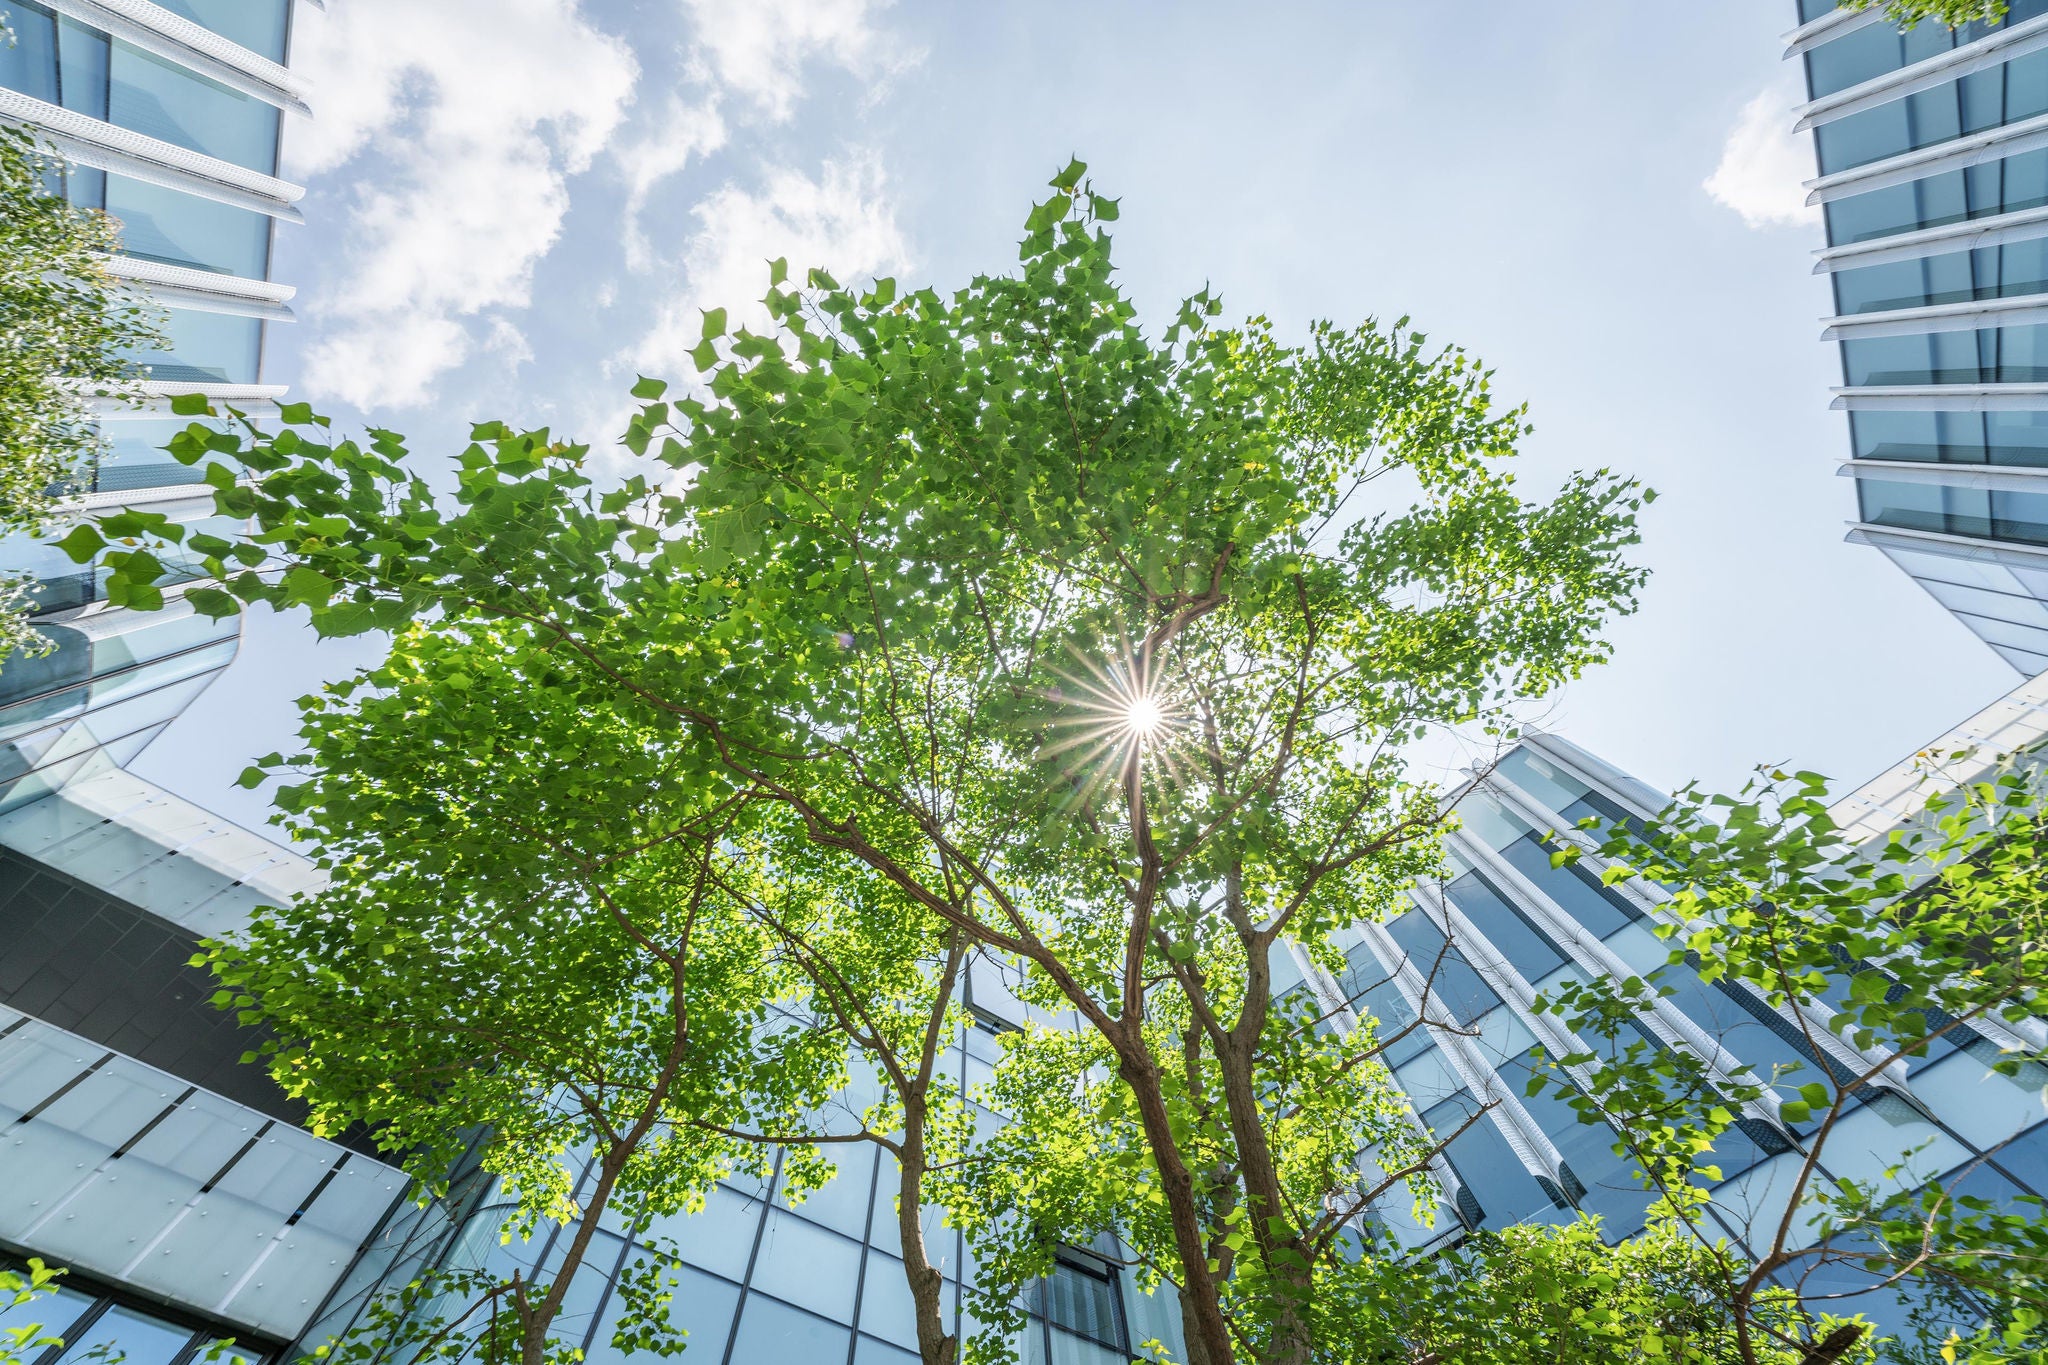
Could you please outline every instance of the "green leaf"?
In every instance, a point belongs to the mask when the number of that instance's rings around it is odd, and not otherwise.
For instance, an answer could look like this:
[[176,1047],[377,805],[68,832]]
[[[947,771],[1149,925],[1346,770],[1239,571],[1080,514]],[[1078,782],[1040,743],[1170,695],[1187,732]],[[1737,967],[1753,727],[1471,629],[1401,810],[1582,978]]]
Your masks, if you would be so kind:
[[1076,157],[1049,182],[1052,188],[1062,191],[1071,191],[1080,181],[1087,171],[1086,164]]
[[665,381],[641,376],[636,381],[631,390],[632,397],[644,400],[653,400],[661,398],[667,387]]
[[108,543],[95,527],[87,523],[80,523],[61,539],[53,543],[74,562],[82,564],[91,561]]
[[170,410],[174,415],[187,416],[212,415],[213,411],[205,394],[187,393],[170,396],[169,402]]
[[195,587],[187,590],[185,598],[199,614],[218,619],[238,615],[240,608],[239,604],[231,594],[216,588],[206,587]]

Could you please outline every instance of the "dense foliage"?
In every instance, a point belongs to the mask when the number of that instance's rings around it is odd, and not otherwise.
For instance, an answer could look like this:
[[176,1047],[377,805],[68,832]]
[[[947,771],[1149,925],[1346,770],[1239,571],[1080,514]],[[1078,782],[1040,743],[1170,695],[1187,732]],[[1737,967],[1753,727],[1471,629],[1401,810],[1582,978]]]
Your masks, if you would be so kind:
[[[1373,1028],[1335,1029],[1286,984],[1300,962],[1336,967],[1335,929],[1386,915],[1439,860],[1440,794],[1407,772],[1403,747],[1435,727],[1504,728],[1514,708],[1605,657],[1604,624],[1633,607],[1636,485],[1598,472],[1526,501],[1504,467],[1526,422],[1493,404],[1488,373],[1407,325],[1316,326],[1299,346],[1197,294],[1155,339],[1114,283],[1106,225],[1118,213],[1074,164],[1029,218],[1020,269],[944,294],[771,270],[765,333],[708,312],[695,390],[641,381],[623,482],[597,486],[584,447],[487,421],[457,458],[453,497],[437,497],[394,432],[357,444],[298,406],[277,433],[191,430],[172,444],[254,535],[184,539],[218,579],[189,598],[210,613],[252,600],[307,612],[322,634],[396,631],[390,662],[312,704],[304,781],[281,799],[333,868],[331,890],[219,951],[242,1005],[279,1032],[279,1074],[329,1121],[372,1120],[431,1172],[451,1121],[501,1126],[499,1163],[534,1216],[570,1217],[560,1155],[587,1143],[616,1154],[613,1194],[655,1218],[760,1139],[784,1137],[821,1172],[836,1140],[895,1140],[909,1199],[930,1192],[967,1231],[988,1298],[966,1343],[925,1336],[926,1361],[1007,1357],[1011,1291],[1045,1271],[1054,1248],[1115,1231],[1145,1278],[1177,1286],[1189,1362],[1470,1359],[1481,1341],[1575,1358],[1731,1359],[1707,1308],[1729,1252],[1679,1235],[1612,1252],[1583,1228],[1478,1242],[1452,1278],[1471,1317],[1419,1311],[1446,1271],[1397,1259],[1346,1227],[1360,1207],[1424,1187],[1435,1136],[1407,1122]],[[988,1095],[1014,1121],[973,1134],[950,1111],[903,1123],[963,954],[1007,963],[1029,1010]],[[130,510],[77,529],[66,546],[111,568],[110,599],[151,606],[174,524]],[[1759,1291],[1746,1318],[1782,1332],[1739,1358],[1778,1365],[1823,1348],[1830,1327]],[[818,1093],[865,1069],[884,1082],[835,1129]],[[544,1344],[524,1319],[500,1330],[530,1361]],[[700,1048],[733,1083],[708,1090],[689,1062]],[[933,1144],[928,1191],[901,1137]],[[547,1290],[470,1286],[490,1304]],[[1528,1307],[1568,1272],[1556,1312]],[[356,1027],[396,998],[390,1027]]]

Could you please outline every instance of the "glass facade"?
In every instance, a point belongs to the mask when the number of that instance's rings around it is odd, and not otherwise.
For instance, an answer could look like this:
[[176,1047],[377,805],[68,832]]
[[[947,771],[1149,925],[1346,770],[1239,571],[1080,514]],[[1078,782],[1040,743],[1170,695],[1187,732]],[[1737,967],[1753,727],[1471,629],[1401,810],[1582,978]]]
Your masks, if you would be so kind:
[[[2041,602],[2026,576],[2048,560],[2048,489],[1888,477],[1881,465],[2048,467],[2048,376],[2048,327],[2023,308],[2007,322],[1915,312],[2048,294],[2048,153],[2035,129],[2048,114],[2048,47],[2030,31],[2016,35],[1980,63],[1968,60],[1967,49],[2048,17],[2048,0],[2021,0],[1995,26],[1976,21],[1953,31],[1931,20],[1903,33],[1880,16],[1846,20],[1802,53],[1811,98],[1846,97],[1811,113],[1829,248],[1877,244],[1907,232],[1920,235],[1887,250],[1829,251],[1822,259],[1832,278],[1842,369],[1839,406],[1848,409],[1857,489],[1857,524],[1850,534],[1905,564],[1933,597],[2014,668],[2031,674],[2048,665]],[[1994,589],[1953,581],[1970,571],[1919,572],[1917,567],[1947,556],[1993,562],[2005,569]],[[1916,177],[1896,182],[1891,159],[1924,148],[1935,154]],[[1943,160],[1942,145],[1966,136],[1976,140],[1967,154]]]
[[[610,1343],[624,1306],[611,1291],[619,1274],[657,1240],[674,1248],[683,1262],[669,1311],[673,1324],[687,1331],[689,1357],[717,1365],[808,1365],[916,1361],[916,1332],[895,1217],[893,1160],[876,1147],[857,1146],[839,1153],[836,1178],[793,1204],[785,1195],[779,1168],[767,1183],[738,1176],[713,1188],[701,1212],[658,1219],[637,1234],[607,1213],[554,1334],[557,1342],[582,1350],[587,1365],[616,1365],[628,1357]],[[1169,1288],[1150,1296],[1135,1289],[1110,1244],[1064,1249],[1053,1275],[1031,1287],[1024,1299],[1029,1321],[1014,1344],[1021,1360],[1064,1365],[1127,1365],[1145,1340],[1179,1342],[1178,1311]],[[484,1189],[431,1240],[406,1231],[381,1238],[298,1345],[309,1350],[352,1328],[378,1287],[400,1284],[421,1265],[553,1275],[574,1228],[545,1225],[531,1240],[501,1236],[511,1209]],[[925,1221],[926,1253],[945,1278],[942,1296],[950,1330],[962,1335],[977,1331],[975,1280],[964,1238],[933,1208]],[[1000,1055],[996,1032],[978,1023],[963,1029],[952,1042],[946,1074],[969,1092],[989,1078]],[[990,973],[969,991],[982,1002],[1005,994]],[[847,1097],[856,1107],[870,1102],[855,1088]]]
[[[73,1274],[60,1278],[55,1289],[30,1303],[0,1309],[0,1332],[33,1324],[39,1328],[35,1340],[55,1339],[54,1343],[20,1356],[21,1365],[83,1365],[90,1361],[116,1360],[128,1365],[189,1365],[203,1361],[213,1365],[267,1365],[278,1357],[279,1343],[270,1340],[229,1338],[216,1328],[155,1305],[143,1306],[104,1285]],[[25,1273],[22,1262],[0,1259],[0,1267]]]
[[1837,314],[1845,315],[2039,294],[2048,290],[2048,241],[2035,240],[1835,271],[1833,278]]
[[8,17],[18,41],[0,61],[0,85],[163,142],[266,174],[276,173],[281,112],[278,107],[215,81],[187,67],[107,35],[28,0],[9,0]]
[[[1425,1248],[1455,1240],[1468,1230],[1597,1214],[1611,1239],[1640,1229],[1649,1200],[1607,1128],[1585,1123],[1558,1092],[1527,1096],[1528,1079],[1557,1046],[1598,1052],[1602,1046],[1532,1012],[1530,1002],[1572,975],[1640,974],[1660,997],[1640,1008],[1634,1038],[1655,1049],[1718,1047],[1725,1076],[1792,1095],[1800,1084],[1846,1068],[1834,1054],[1812,1054],[1799,1028],[1745,988],[1703,980],[1694,961],[1670,962],[1670,942],[1653,935],[1657,889],[1628,880],[1609,888],[1579,864],[1551,868],[1547,833],[1589,823],[1595,832],[1654,810],[1663,801],[1559,738],[1537,735],[1516,748],[1460,796],[1452,862],[1440,890],[1420,888],[1413,908],[1378,927],[1361,926],[1335,990],[1383,1039],[1411,1029],[1384,1056],[1420,1122],[1439,1136],[1455,1134],[1444,1154],[1434,1221],[1413,1217],[1405,1190],[1385,1198],[1373,1212],[1385,1231],[1406,1247]],[[1870,1091],[1839,1120],[1826,1148],[1827,1175],[1893,1187],[1977,1164],[1976,1188],[1987,1197],[2048,1193],[2047,1070],[2032,1066],[2010,1080],[1993,1072],[1997,1048],[1965,1030],[1908,1065],[1905,1089]],[[1712,1155],[1722,1174],[1716,1204],[1727,1211],[1765,1209],[1800,1157],[1793,1144],[1811,1131],[1752,1110],[1720,1137]],[[1882,1320],[1906,1310],[1892,1294],[1858,1302]],[[1723,1233],[1740,1242],[1743,1224],[1716,1212]],[[1414,1027],[1418,1012],[1444,1027]],[[1361,1169],[1383,1169],[1365,1152]]]
[[[0,664],[0,1073],[0,1246],[71,1270],[56,1295],[0,1315],[0,1328],[35,1321],[63,1339],[23,1365],[111,1359],[138,1365],[275,1361],[398,1218],[405,1178],[366,1149],[317,1137],[298,1125],[303,1112],[242,1055],[260,1040],[210,1003],[216,983],[189,963],[201,936],[237,928],[257,902],[282,903],[317,877],[309,863],[122,771],[236,655],[240,622],[197,616],[175,594],[199,568],[170,560],[165,609],[139,614],[107,605],[101,579],[34,536],[0,539],[0,564],[35,578],[38,628],[53,648]],[[120,7],[135,43],[32,0],[0,0],[14,43],[0,47],[0,86],[106,126],[81,139],[112,169],[71,165],[51,189],[118,220],[122,252],[140,261],[253,281],[268,279],[273,218],[224,202],[250,173],[276,174],[282,107],[295,99],[260,73],[285,57],[292,0],[166,0],[165,6]],[[181,425],[162,400],[103,424],[104,453],[75,490],[84,497],[116,493],[195,529],[232,529],[162,447]],[[131,358],[164,396],[198,385],[259,383],[264,323],[189,301],[166,310],[166,347]],[[228,61],[198,53],[183,19],[253,53]],[[130,155],[137,136],[165,144],[154,157]],[[189,65],[154,51],[194,51]]]

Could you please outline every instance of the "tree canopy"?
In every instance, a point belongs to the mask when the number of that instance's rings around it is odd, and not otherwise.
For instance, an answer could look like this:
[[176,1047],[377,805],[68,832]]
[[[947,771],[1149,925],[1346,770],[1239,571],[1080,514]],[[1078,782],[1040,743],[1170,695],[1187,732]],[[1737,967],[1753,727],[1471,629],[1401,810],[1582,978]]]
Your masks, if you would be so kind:
[[[283,796],[336,870],[328,944],[257,936],[222,949],[244,999],[289,1041],[278,1065],[339,1118],[375,1118],[429,1139],[443,1091],[477,1094],[523,1117],[556,1069],[413,1089],[375,1113],[377,1075],[468,1055],[436,1018],[492,1011],[456,972],[392,1053],[342,1035],[377,995],[319,979],[335,963],[369,982],[393,954],[421,973],[452,948],[538,994],[549,972],[589,972],[589,1020],[660,1031],[645,953],[599,963],[585,945],[637,923],[617,876],[666,927],[698,890],[765,962],[806,968],[788,988],[821,1038],[804,1091],[863,1026],[820,996],[840,960],[872,974],[852,992],[910,1001],[889,1036],[936,1001],[956,950],[1009,963],[1030,1018],[1009,1034],[991,1098],[1014,1118],[987,1141],[1004,1160],[949,1162],[930,1187],[967,1233],[992,1301],[964,1359],[1007,1357],[1006,1293],[1044,1271],[1055,1247],[1116,1232],[1141,1274],[1178,1287],[1189,1363],[1453,1358],[1484,1332],[1385,1309],[1405,1263],[1358,1233],[1353,1214],[1426,1181],[1443,1136],[1420,1130],[1399,1099],[1374,1024],[1337,1029],[1296,982],[1304,965],[1334,967],[1336,929],[1386,915],[1439,860],[1444,804],[1404,757],[1413,740],[1444,727],[1503,732],[1516,709],[1606,657],[1605,627],[1633,607],[1642,572],[1626,562],[1645,490],[1602,470],[1525,499],[1508,467],[1527,417],[1494,401],[1490,373],[1402,320],[1315,326],[1291,343],[1261,318],[1226,327],[1217,298],[1194,294],[1155,335],[1116,284],[1108,226],[1120,212],[1073,163],[1028,217],[1019,268],[943,292],[770,268],[764,331],[709,309],[690,389],[640,381],[623,476],[600,483],[588,447],[494,421],[477,424],[442,498],[393,431],[347,440],[302,404],[285,407],[280,431],[190,429],[171,444],[255,530],[235,541],[127,510],[74,530],[66,547],[111,569],[109,600],[154,605],[161,544],[180,541],[218,580],[186,594],[204,612],[256,601],[306,613],[324,635],[396,631],[392,661],[313,706],[308,783]],[[1631,1326],[1634,1352],[1726,1360],[1725,1343],[1660,1288],[1714,1251],[1676,1237],[1539,1322],[1590,1358],[1649,1302],[1663,1326]],[[1597,1260],[1596,1242],[1527,1235],[1476,1247],[1470,1302],[1525,1320],[1538,1265]],[[735,1048],[778,985],[748,981],[730,1015]],[[1812,1323],[1791,1319],[1754,1362],[1799,1359]]]

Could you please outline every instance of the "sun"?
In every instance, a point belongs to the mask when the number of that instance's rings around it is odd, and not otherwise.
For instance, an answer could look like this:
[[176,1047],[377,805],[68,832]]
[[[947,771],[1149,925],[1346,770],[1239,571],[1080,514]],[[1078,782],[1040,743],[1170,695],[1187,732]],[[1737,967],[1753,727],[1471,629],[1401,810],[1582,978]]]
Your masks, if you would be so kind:
[[1178,782],[1174,750],[1188,719],[1187,707],[1143,650],[1116,649],[1106,658],[1068,646],[1079,666],[1076,671],[1054,670],[1061,683],[1043,694],[1065,713],[1051,722],[1053,733],[1037,752],[1040,760],[1057,760],[1069,779],[1089,772],[1088,784],[1148,773]]

